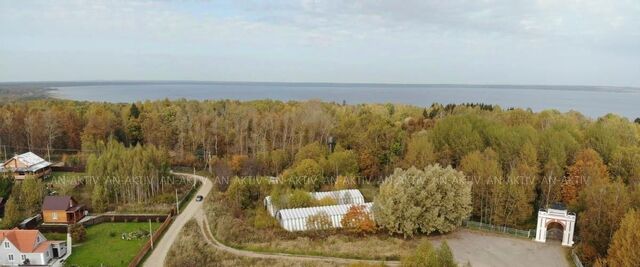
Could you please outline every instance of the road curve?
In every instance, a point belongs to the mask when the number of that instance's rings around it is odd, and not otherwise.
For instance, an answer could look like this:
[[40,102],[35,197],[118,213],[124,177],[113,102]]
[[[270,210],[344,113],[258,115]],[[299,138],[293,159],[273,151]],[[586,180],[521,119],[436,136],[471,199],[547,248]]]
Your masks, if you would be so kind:
[[217,249],[239,256],[244,257],[281,260],[294,261],[306,261],[325,262],[344,265],[359,263],[363,263],[375,265],[383,264],[387,266],[400,266],[400,262],[396,261],[388,261],[366,260],[331,257],[302,255],[282,253],[257,252],[237,249],[225,245],[218,241],[213,235],[209,226],[208,220],[204,213],[197,213],[196,219],[204,237],[209,245],[213,246]]
[[[184,225],[192,219],[197,213],[202,211],[202,202],[196,202],[194,197],[181,213],[175,217],[173,222],[164,234],[164,235],[156,245],[155,243],[155,248],[142,266],[149,267],[154,267],[163,266],[167,255],[172,245],[175,241]],[[202,184],[196,194],[206,196],[209,194],[212,188],[212,182],[206,177],[196,175],[183,173],[173,173],[180,176],[201,180]]]
[[[158,243],[150,256],[148,257],[143,266],[148,267],[153,267],[164,266],[165,259],[171,247],[177,238],[181,230],[188,221],[195,218],[207,243],[215,248],[238,256],[255,258],[272,259],[295,261],[307,261],[326,262],[345,265],[355,263],[384,264],[388,266],[399,266],[401,262],[393,261],[385,261],[365,260],[331,257],[302,255],[279,253],[256,252],[237,249],[227,246],[218,241],[213,235],[209,226],[208,220],[203,208],[203,202],[196,202],[194,198],[182,212],[177,216],[172,224]],[[211,181],[207,177],[184,173],[174,173],[174,174],[200,180],[202,184],[196,195],[208,196],[213,186]]]

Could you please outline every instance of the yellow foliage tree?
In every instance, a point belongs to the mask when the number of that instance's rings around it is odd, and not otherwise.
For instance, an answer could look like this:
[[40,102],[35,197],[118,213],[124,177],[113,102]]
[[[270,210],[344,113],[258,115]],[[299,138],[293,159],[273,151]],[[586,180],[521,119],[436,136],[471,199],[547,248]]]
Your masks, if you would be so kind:
[[638,249],[638,243],[640,239],[640,216],[640,212],[631,209],[625,216],[621,223],[620,228],[615,233],[608,251],[607,263],[611,266],[640,266],[640,249]]

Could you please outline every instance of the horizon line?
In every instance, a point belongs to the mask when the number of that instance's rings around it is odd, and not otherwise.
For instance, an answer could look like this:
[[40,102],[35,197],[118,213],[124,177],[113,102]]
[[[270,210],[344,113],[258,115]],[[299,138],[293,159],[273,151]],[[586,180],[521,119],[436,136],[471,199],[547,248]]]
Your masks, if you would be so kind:
[[125,84],[163,84],[178,83],[223,84],[289,84],[293,85],[297,84],[302,85],[352,85],[365,86],[369,85],[382,86],[405,86],[409,87],[414,86],[456,86],[487,87],[492,86],[499,87],[509,86],[522,87],[580,87],[603,88],[638,89],[640,90],[640,86],[602,85],[561,84],[526,84],[518,83],[514,84],[506,83],[405,83],[383,82],[320,82],[316,81],[312,82],[294,81],[245,81],[231,80],[227,81],[219,80],[175,80],[171,79],[165,80],[134,80],[121,79],[117,80],[46,80],[24,81],[0,81],[0,85],[23,84],[86,84],[104,83]]

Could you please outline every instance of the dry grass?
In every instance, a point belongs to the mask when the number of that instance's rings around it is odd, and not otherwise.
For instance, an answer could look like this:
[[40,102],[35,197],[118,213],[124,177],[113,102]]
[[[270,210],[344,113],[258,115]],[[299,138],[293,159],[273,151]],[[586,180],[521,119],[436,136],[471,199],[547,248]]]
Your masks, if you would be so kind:
[[[275,252],[321,256],[325,256],[360,259],[383,260],[398,260],[406,254],[414,250],[425,237],[419,237],[408,239],[391,236],[385,233],[381,233],[365,236],[361,236],[338,230],[322,232],[302,232],[290,233],[280,228],[278,224],[268,227],[255,227],[254,222],[255,212],[251,210],[239,210],[232,207],[219,192],[213,192],[206,200],[207,215],[211,224],[210,226],[217,239],[230,246],[247,250],[266,252]],[[256,209],[262,209],[259,205]]]
[[273,240],[269,242],[246,242],[239,246],[242,248],[255,251],[276,252],[281,252],[295,254],[300,254],[349,258],[360,259],[368,259],[394,261],[398,260],[406,254],[412,252],[417,246],[421,242],[422,238],[404,239],[393,237],[385,237],[380,235],[363,237],[354,237],[342,234],[336,234],[323,239],[317,239],[306,237],[299,237],[289,240]]
[[182,230],[178,240],[173,245],[166,258],[165,265],[169,267],[180,266],[268,266],[273,267],[296,266],[334,266],[329,264],[320,262],[303,262],[283,260],[265,259],[250,258],[237,256],[217,249],[207,243],[204,239],[196,222],[193,220],[186,224]]

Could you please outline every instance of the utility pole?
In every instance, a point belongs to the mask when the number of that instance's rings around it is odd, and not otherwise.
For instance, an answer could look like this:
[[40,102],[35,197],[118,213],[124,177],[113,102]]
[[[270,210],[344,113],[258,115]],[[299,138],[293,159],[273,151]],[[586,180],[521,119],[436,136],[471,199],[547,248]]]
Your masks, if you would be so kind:
[[152,229],[151,224],[151,219],[148,220],[149,224],[150,239],[151,241],[151,248],[153,251],[154,247],[153,233]]
[[176,201],[176,215],[178,215],[180,213],[179,208],[179,203],[177,189],[175,189]]

